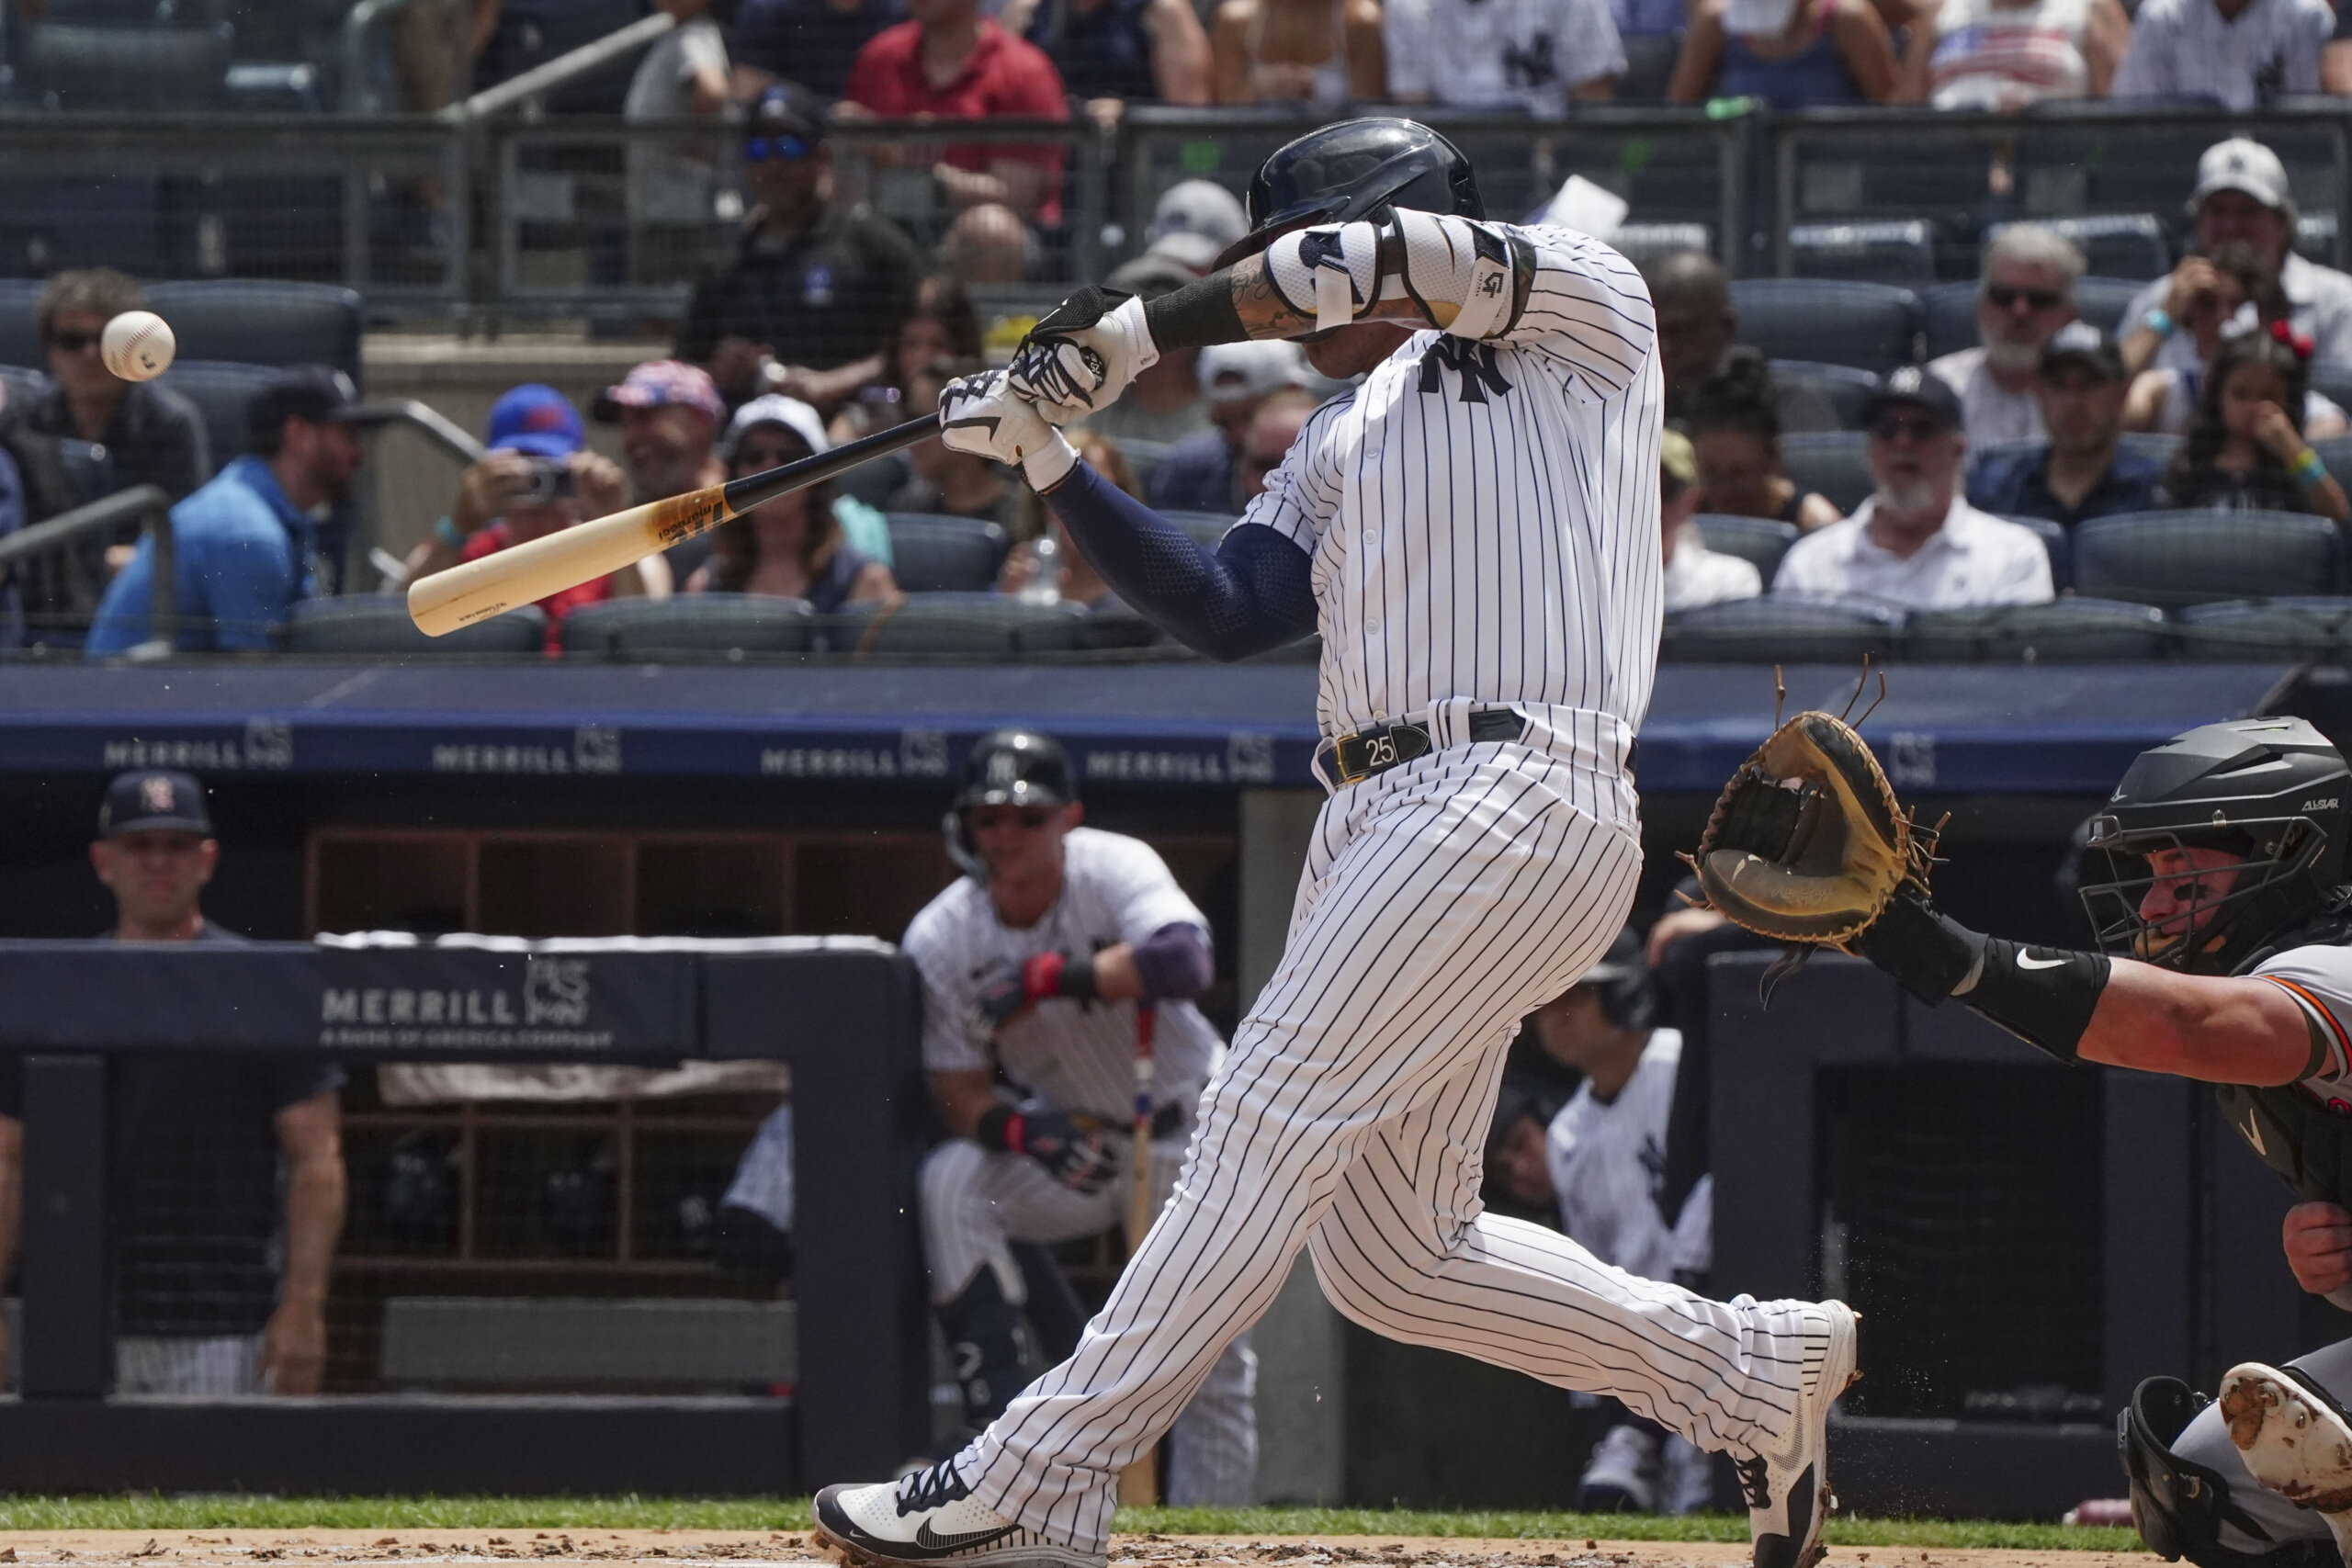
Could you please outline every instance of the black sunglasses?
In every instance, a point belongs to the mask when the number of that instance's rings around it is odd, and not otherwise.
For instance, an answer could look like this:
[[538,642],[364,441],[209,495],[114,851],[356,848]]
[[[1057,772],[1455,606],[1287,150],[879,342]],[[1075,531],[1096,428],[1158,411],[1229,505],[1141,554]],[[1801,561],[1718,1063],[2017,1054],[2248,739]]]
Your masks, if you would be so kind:
[[1875,439],[1890,443],[1906,437],[1916,442],[1927,442],[1941,434],[1946,427],[1941,422],[1929,417],[1890,414],[1882,416],[1871,425],[1869,434]]
[[98,343],[102,334],[90,333],[58,332],[51,334],[49,341],[50,346],[68,354],[81,352]]
[[2000,310],[2010,310],[2022,299],[2036,312],[2050,310],[2062,303],[2064,298],[2062,294],[2048,290],[2026,288],[2007,285],[1988,285],[1984,291],[1984,297]]

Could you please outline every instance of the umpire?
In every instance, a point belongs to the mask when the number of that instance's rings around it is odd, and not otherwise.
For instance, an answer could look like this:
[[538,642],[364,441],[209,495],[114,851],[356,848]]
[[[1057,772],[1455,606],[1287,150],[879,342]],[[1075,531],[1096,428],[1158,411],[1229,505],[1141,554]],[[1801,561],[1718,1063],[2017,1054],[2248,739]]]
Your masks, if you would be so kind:
[[[344,1216],[345,1177],[339,1139],[339,1068],[325,1060],[292,1055],[245,1057],[175,1053],[114,1057],[108,1088],[116,1393],[219,1396],[318,1392],[325,1359],[324,1310],[331,1260]],[[119,774],[107,790],[90,857],[98,878],[115,898],[117,924],[100,942],[242,943],[247,940],[205,919],[200,897],[220,860],[202,784],[187,773],[148,769]],[[12,1263],[21,1211],[23,1084],[21,1057],[0,1057],[0,1276]]]
[[[2203,726],[2137,758],[2092,826],[2091,850],[2108,858],[2108,876],[2080,888],[2100,950],[2084,953],[2025,946],[1969,931],[1935,909],[1918,881],[1905,881],[1883,911],[1847,944],[1931,1006],[1950,997],[2052,1055],[2211,1081],[2230,1125],[2302,1198],[2284,1224],[2287,1259],[2304,1290],[2352,1307],[2352,888],[2344,886],[2351,774],[2337,750],[2301,719],[2255,719]],[[2352,1560],[2352,1343],[2345,1341],[2280,1368],[2249,1361],[2231,1369],[2212,1404],[2170,1377],[2143,1382],[2123,1417],[2123,1450],[2136,1526],[2152,1550],[2211,1568],[2238,1568],[2256,1560],[2291,1568]],[[1747,846],[1784,870],[1794,863],[1759,843]]]

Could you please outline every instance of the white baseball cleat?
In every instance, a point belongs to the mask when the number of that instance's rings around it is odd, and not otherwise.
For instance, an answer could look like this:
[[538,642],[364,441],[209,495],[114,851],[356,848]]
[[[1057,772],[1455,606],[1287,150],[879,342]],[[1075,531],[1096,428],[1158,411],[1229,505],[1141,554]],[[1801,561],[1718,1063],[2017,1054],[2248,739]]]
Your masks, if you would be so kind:
[[1754,1568],[1811,1568],[1826,1551],[1821,1540],[1824,1520],[1836,1506],[1827,1473],[1827,1419],[1833,1404],[1857,1378],[1857,1314],[1840,1301],[1804,1306],[1805,1360],[1792,1432],[1781,1446],[1736,1462],[1736,1468],[1749,1506]]
[[912,1472],[896,1483],[827,1485],[814,1499],[815,1535],[851,1562],[875,1568],[947,1562],[1000,1565],[1003,1568],[1102,1568],[1107,1557],[1050,1541],[973,1499],[951,1460]]
[[2250,1362],[2233,1367],[2221,1382],[2219,1404],[2226,1427],[2252,1475],[2265,1488],[2319,1513],[2335,1537],[2340,1552],[2352,1562],[2352,1423],[2333,1398],[2300,1378],[2295,1371]]

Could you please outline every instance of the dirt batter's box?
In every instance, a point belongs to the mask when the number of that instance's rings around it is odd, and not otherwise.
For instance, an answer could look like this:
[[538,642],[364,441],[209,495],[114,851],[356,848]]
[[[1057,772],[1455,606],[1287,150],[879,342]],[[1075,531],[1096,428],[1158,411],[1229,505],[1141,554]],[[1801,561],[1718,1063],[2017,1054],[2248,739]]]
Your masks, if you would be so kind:
[[[426,946],[401,937],[241,945],[0,942],[0,1054],[25,1054],[22,1401],[0,1402],[0,1490],[25,1492],[254,1489],[289,1493],[786,1493],[891,1468],[925,1446],[929,1364],[915,1210],[915,1175],[929,1111],[919,1069],[920,991],[911,964],[888,945],[862,939],[546,941],[454,936]],[[326,1054],[355,1066],[389,1061],[673,1063],[687,1059],[779,1058],[790,1066],[797,1125],[798,1377],[793,1399],[363,1396],[198,1403],[112,1398],[107,1225],[107,1055],[177,1051]]]

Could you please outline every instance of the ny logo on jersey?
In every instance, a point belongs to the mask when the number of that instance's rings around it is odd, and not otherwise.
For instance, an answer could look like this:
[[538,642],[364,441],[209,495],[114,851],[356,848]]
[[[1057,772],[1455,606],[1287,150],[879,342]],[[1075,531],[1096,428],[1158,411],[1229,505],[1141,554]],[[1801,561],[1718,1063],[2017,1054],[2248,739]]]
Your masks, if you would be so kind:
[[1494,345],[1443,335],[1422,355],[1419,391],[1427,396],[1443,393],[1442,369],[1452,369],[1460,378],[1459,400],[1464,403],[1486,404],[1488,391],[1499,395],[1512,391],[1512,384],[1499,372]]

